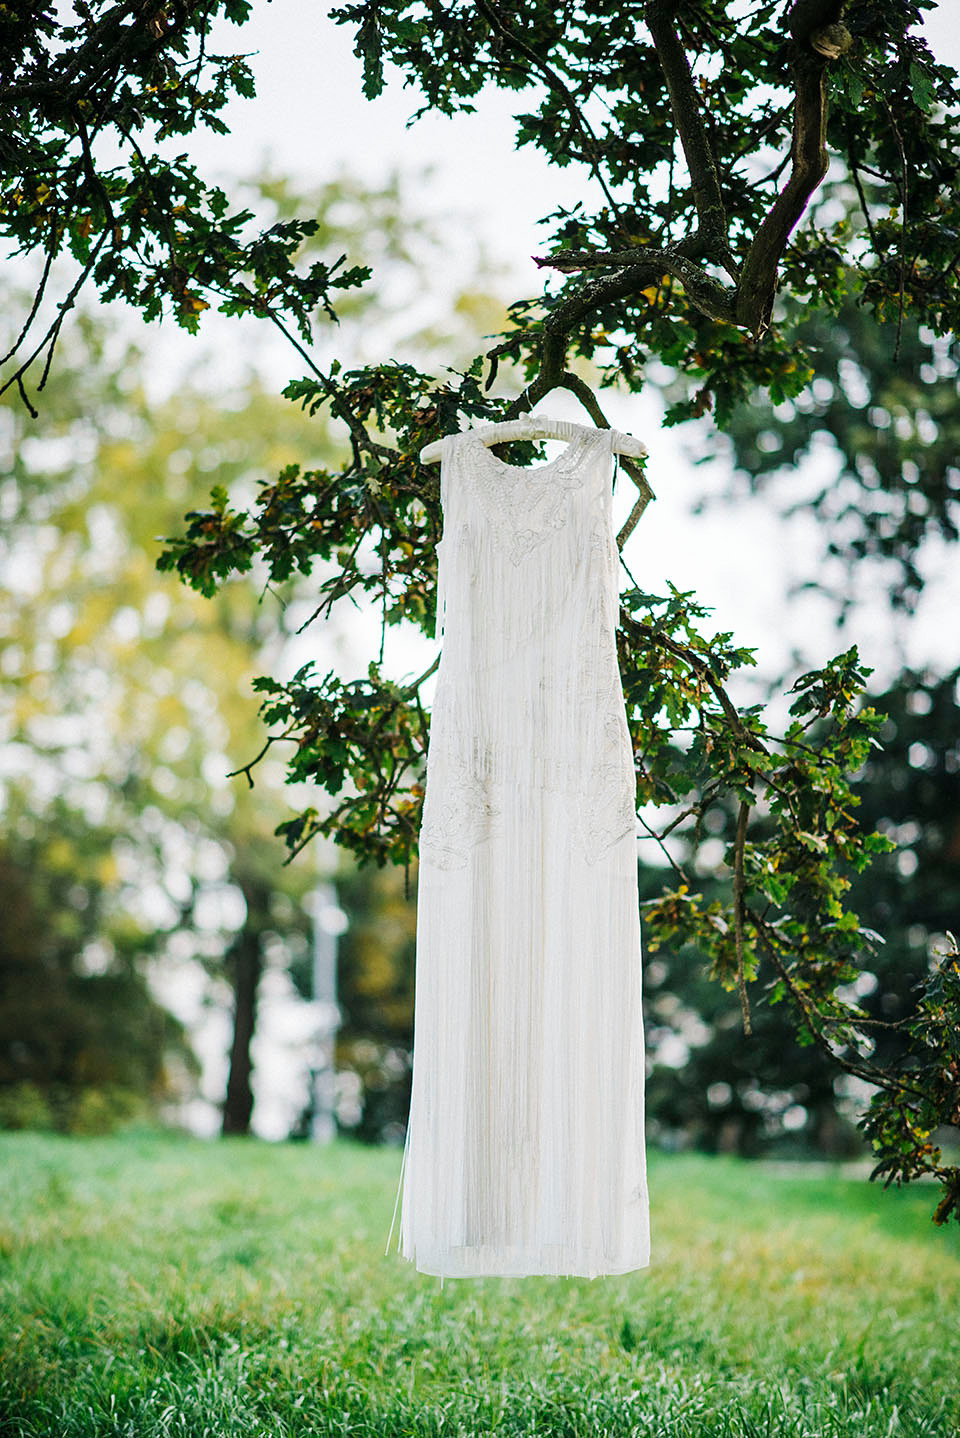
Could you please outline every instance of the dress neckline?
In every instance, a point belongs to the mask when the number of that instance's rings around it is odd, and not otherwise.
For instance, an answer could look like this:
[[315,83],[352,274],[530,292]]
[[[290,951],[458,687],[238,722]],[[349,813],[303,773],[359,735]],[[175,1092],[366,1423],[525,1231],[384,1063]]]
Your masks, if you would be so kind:
[[484,452],[487,457],[487,461],[492,468],[509,474],[539,477],[550,473],[580,449],[585,443],[596,435],[609,432],[597,429],[593,430],[585,427],[572,437],[567,443],[563,451],[551,461],[532,466],[514,465],[499,459],[484,442],[480,434],[468,430],[460,437],[470,440]]

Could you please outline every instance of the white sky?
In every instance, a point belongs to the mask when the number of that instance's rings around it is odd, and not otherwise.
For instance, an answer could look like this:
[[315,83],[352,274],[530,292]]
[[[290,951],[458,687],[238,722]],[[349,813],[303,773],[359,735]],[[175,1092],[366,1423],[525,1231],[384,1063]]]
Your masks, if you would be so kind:
[[[201,136],[191,150],[203,167],[224,176],[243,175],[265,157],[276,169],[316,185],[343,170],[375,185],[396,169],[409,176],[414,205],[449,229],[450,272],[461,275],[480,245],[505,268],[504,293],[509,299],[540,292],[542,278],[529,257],[543,246],[537,220],[559,204],[572,204],[593,182],[580,167],[552,171],[537,151],[514,149],[513,107],[523,107],[523,99],[491,89],[477,98],[477,114],[445,118],[431,113],[407,128],[419,100],[394,70],[383,96],[370,103],[362,97],[359,61],[352,55],[352,30],[332,24],[309,0],[256,0],[253,18],[241,31],[227,29],[219,48],[249,51],[259,93],[255,102],[235,101],[228,114],[229,137]],[[708,488],[723,487],[720,466],[692,467],[693,430],[661,431],[654,399],[609,395],[603,399],[612,422],[642,436],[651,452],[650,477],[657,496],[624,554],[642,587],[661,593],[667,578],[714,606],[717,626],[734,630],[739,642],[759,648],[765,674],[789,667],[792,649],[814,664],[857,638],[879,682],[905,662],[953,665],[957,657],[950,627],[938,621],[946,606],[960,607],[960,582],[949,573],[960,568],[944,552],[931,557],[931,582],[915,621],[894,630],[884,604],[865,602],[847,634],[836,635],[822,599],[784,600],[790,579],[810,578],[820,552],[819,536],[803,515],[788,526],[773,513],[773,503],[745,500],[734,509],[718,505],[695,517],[690,504]],[[924,31],[937,58],[960,69],[960,30],[946,3],[931,14]],[[584,419],[576,401],[559,393],[541,408],[565,418]],[[277,374],[279,385],[293,370]]]
[[[375,184],[396,166],[412,173],[431,167],[435,173],[423,196],[425,208],[457,217],[450,243],[454,249],[468,243],[475,225],[498,256],[516,265],[520,289],[540,290],[541,276],[528,258],[543,242],[536,221],[560,204],[574,203],[592,181],[582,167],[553,170],[532,147],[515,150],[512,112],[530,107],[527,99],[489,87],[477,98],[477,114],[447,118],[431,113],[407,129],[407,121],[418,106],[418,91],[403,86],[401,73],[388,65],[386,92],[373,102],[363,99],[360,63],[352,53],[353,27],[334,25],[312,0],[255,0],[251,20],[241,28],[225,27],[219,45],[227,53],[240,48],[249,55],[258,88],[256,101],[234,101],[225,115],[232,134],[192,141],[191,150],[205,165],[242,175],[249,172],[251,163],[268,154],[281,170],[316,182],[343,168]],[[932,11],[923,31],[936,57],[960,70],[960,30],[949,2]]]
[[[477,98],[478,113],[447,119],[433,114],[406,128],[418,100],[393,75],[384,95],[375,102],[364,101],[350,32],[318,14],[314,0],[255,0],[253,20],[240,31],[226,30],[215,49],[251,51],[259,96],[254,102],[235,101],[227,112],[230,135],[193,137],[190,148],[201,169],[227,182],[248,175],[262,162],[313,187],[345,171],[374,186],[396,169],[406,175],[416,213],[434,218],[449,235],[449,270],[436,276],[437,287],[447,287],[468,272],[481,248],[505,269],[502,293],[508,299],[539,293],[543,279],[529,258],[543,243],[537,220],[561,204],[572,204],[592,182],[578,167],[552,172],[537,152],[515,150],[511,109],[523,101],[493,90]],[[932,559],[934,577],[917,618],[897,633],[882,602],[864,603],[846,634],[835,633],[822,600],[786,601],[789,579],[809,577],[821,550],[813,523],[802,515],[788,526],[776,516],[772,503],[746,500],[735,508],[715,506],[695,516],[691,505],[707,489],[721,489],[725,475],[719,465],[695,469],[690,454],[692,431],[661,431],[654,398],[607,395],[603,402],[612,422],[643,437],[651,453],[649,476],[657,494],[624,555],[642,588],[662,593],[667,578],[714,606],[716,627],[733,630],[739,643],[757,647],[764,675],[792,669],[791,650],[815,665],[856,639],[881,682],[906,660],[949,667],[957,662],[953,624],[943,624],[944,609],[960,610],[960,583],[950,575],[960,567],[942,551]],[[296,1101],[298,1059],[283,1058],[289,1024],[270,996],[270,1016],[258,1041],[255,1126],[266,1136],[281,1135]],[[960,29],[943,4],[926,25],[936,57],[960,70]],[[394,648],[396,668],[414,671],[434,647],[426,641]],[[185,358],[179,335],[166,338],[150,330],[160,365]],[[577,402],[559,395],[549,401],[549,413],[582,420]],[[278,359],[277,388],[298,369],[293,354]],[[210,1094],[219,1093],[223,1078],[215,1064],[207,1076]],[[217,345],[228,332],[215,323],[207,333]],[[631,487],[622,481],[617,502],[628,507]],[[221,1053],[223,1035],[200,1045]]]

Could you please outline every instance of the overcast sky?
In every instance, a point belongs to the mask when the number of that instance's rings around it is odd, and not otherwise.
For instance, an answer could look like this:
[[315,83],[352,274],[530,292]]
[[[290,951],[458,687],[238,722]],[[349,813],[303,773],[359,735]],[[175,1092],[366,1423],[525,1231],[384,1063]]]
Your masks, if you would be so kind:
[[[215,48],[250,51],[259,97],[230,106],[228,137],[193,137],[190,149],[204,171],[225,180],[249,175],[263,161],[313,187],[344,171],[374,185],[398,169],[406,175],[415,214],[434,216],[449,235],[449,273],[436,275],[438,286],[469,273],[481,248],[504,268],[503,298],[539,293],[543,279],[529,258],[543,243],[536,221],[560,204],[573,204],[591,182],[578,167],[552,171],[535,151],[515,151],[511,110],[518,100],[492,89],[478,98],[478,114],[447,119],[432,114],[406,128],[418,100],[393,75],[384,95],[373,103],[363,100],[351,33],[318,15],[315,0],[255,0],[253,20],[239,31],[226,29]],[[691,463],[689,431],[661,431],[655,398],[609,395],[603,401],[614,424],[642,436],[651,451],[650,478],[657,496],[631,540],[625,556],[642,588],[662,593],[667,578],[714,606],[716,626],[735,631],[739,643],[757,646],[765,675],[790,667],[790,651],[798,647],[814,665],[857,638],[880,683],[907,659],[950,667],[957,662],[952,625],[942,624],[944,606],[960,612],[960,583],[946,576],[960,567],[941,552],[932,562],[941,571],[913,624],[896,635],[883,602],[867,603],[856,617],[852,634],[836,635],[821,601],[784,599],[788,580],[808,578],[821,548],[814,526],[801,515],[787,525],[763,501],[691,513],[695,498],[724,480],[719,466],[697,468]],[[288,996],[265,994],[263,1028],[257,1040],[257,1131],[279,1137],[298,1102],[298,1064],[286,1052],[298,1005]],[[926,29],[936,57],[960,70],[960,26],[942,5]],[[215,1062],[207,1078],[211,1094],[220,1093],[225,1039],[222,1016],[214,1015],[215,1032],[200,1037],[200,1048]],[[425,640],[395,647],[395,668],[415,670],[435,646]],[[151,328],[149,333],[159,355],[169,343],[171,360],[178,364],[190,347]],[[549,413],[584,419],[575,401],[559,394],[549,400]],[[295,364],[283,353],[276,379],[278,389],[293,372]],[[629,486],[621,483],[618,504],[629,505]],[[207,331],[218,343],[225,330],[216,324]]]
[[[509,299],[539,292],[543,279],[529,258],[543,246],[537,221],[559,204],[572,204],[592,182],[580,168],[550,169],[537,151],[515,149],[511,110],[523,101],[490,87],[478,97],[476,114],[446,118],[432,114],[406,126],[419,101],[394,70],[383,96],[370,103],[363,98],[351,31],[318,14],[315,0],[255,0],[253,19],[240,30],[226,26],[216,45],[221,51],[249,51],[258,91],[256,101],[234,101],[227,115],[230,135],[196,137],[190,147],[203,168],[224,177],[247,175],[262,161],[313,186],[343,171],[375,184],[397,169],[407,175],[413,208],[449,229],[449,275],[468,275],[480,247],[504,267],[503,297]],[[691,431],[661,431],[655,397],[608,396],[603,399],[613,423],[642,436],[651,452],[650,477],[657,498],[631,540],[625,556],[643,588],[658,591],[668,578],[683,588],[693,588],[714,607],[717,626],[734,630],[741,642],[759,647],[767,674],[787,665],[794,647],[815,663],[851,639],[833,633],[825,605],[814,596],[785,603],[785,577],[807,579],[821,549],[813,525],[800,516],[789,526],[771,512],[771,504],[745,501],[735,510],[713,507],[694,517],[690,505],[706,489],[723,484],[717,466],[694,468],[696,437]],[[895,634],[884,604],[866,605],[853,627],[868,660],[884,678],[903,662],[956,664],[950,630],[935,620],[946,604],[960,608],[960,580],[950,580],[944,554],[931,558],[934,580],[915,622]],[[923,28],[937,58],[960,69],[960,29],[949,5],[940,5]],[[559,393],[548,401],[550,413],[584,419],[576,401]],[[293,372],[284,356],[278,386]],[[438,272],[438,287],[451,279]]]
[[[252,160],[269,153],[280,168],[309,180],[326,177],[342,167],[375,183],[397,166],[412,172],[431,166],[436,173],[423,199],[435,210],[473,216],[489,243],[515,264],[538,289],[541,277],[527,258],[543,240],[535,222],[559,203],[574,203],[589,178],[579,166],[553,170],[533,148],[515,151],[512,112],[527,102],[491,85],[477,99],[477,114],[449,118],[430,113],[408,128],[406,123],[419,104],[416,90],[403,86],[399,72],[388,66],[386,92],[372,103],[362,98],[360,62],[353,56],[353,27],[334,25],[311,0],[254,0],[253,18],[241,28],[223,27],[224,48],[249,50],[258,90],[255,102],[234,101],[227,116],[232,131],[228,137],[211,137],[198,152],[207,163],[248,174]],[[936,57],[960,70],[960,28],[954,0],[934,9],[922,30]],[[453,243],[467,237],[462,230]]]

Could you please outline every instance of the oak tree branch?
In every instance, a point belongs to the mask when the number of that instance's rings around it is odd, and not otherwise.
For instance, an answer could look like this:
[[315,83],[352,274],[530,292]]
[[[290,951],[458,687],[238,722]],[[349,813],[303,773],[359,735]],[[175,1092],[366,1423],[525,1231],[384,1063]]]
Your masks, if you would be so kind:
[[[737,321],[757,337],[769,327],[779,264],[789,237],[826,174],[829,162],[826,146],[827,109],[826,61],[842,51],[851,38],[839,22],[844,6],[836,0],[797,0],[787,17],[794,47],[793,69],[795,94],[790,176],[756,234],[745,259],[737,294]],[[831,41],[824,37],[834,31],[838,32]]]
[[674,27],[677,0],[648,0],[645,17],[666,82],[675,123],[691,178],[704,252],[729,261],[727,221],[715,158],[707,135],[688,59]]

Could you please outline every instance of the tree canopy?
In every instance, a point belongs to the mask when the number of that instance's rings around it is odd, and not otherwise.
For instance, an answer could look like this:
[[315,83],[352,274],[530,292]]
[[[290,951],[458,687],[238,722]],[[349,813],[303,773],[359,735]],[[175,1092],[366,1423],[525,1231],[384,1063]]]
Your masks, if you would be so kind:
[[[419,90],[421,112],[470,110],[485,83],[516,92],[518,142],[536,146],[554,166],[583,166],[583,200],[550,216],[542,293],[517,299],[496,341],[457,372],[431,373],[402,360],[321,366],[311,348],[315,324],[334,319],[340,295],[366,283],[369,270],[343,254],[299,257],[317,221],[287,218],[261,229],[168,143],[202,125],[217,129],[227,96],[253,88],[242,57],[208,53],[207,39],[219,18],[243,23],[247,4],[83,3],[66,20],[29,6],[2,16],[4,232],[16,248],[45,257],[42,278],[7,361],[5,379],[35,411],[65,317],[84,284],[194,330],[205,308],[259,315],[288,335],[303,365],[286,396],[340,422],[347,441],[343,464],[264,477],[255,503],[234,505],[225,489],[192,513],[160,561],[205,593],[258,560],[276,581],[321,567],[317,620],[345,600],[374,597],[387,623],[433,629],[440,509],[437,473],[418,464],[420,446],[475,419],[510,418],[564,386],[604,425],[595,389],[673,382],[667,424],[710,415],[723,430],[749,398],[766,394],[775,406],[800,395],[814,376],[823,327],[865,312],[880,324],[888,352],[907,361],[911,325],[944,337],[957,329],[960,198],[954,184],[960,113],[953,72],[935,62],[917,28],[933,0],[802,0],[718,6],[706,0],[650,0],[640,8],[608,3],[352,3],[332,13],[354,33],[368,97],[379,94],[389,61]],[[728,634],[705,636],[706,613],[691,594],[650,595],[633,582],[623,597],[619,654],[637,761],[638,802],[658,840],[698,831],[712,807],[733,806],[728,894],[711,898],[675,858],[675,882],[644,909],[653,942],[694,942],[713,976],[739,991],[748,1030],[751,991],[791,1007],[798,1036],[877,1089],[865,1122],[885,1179],[901,1181],[929,1171],[945,1184],[937,1217],[960,1216],[960,1170],[943,1160],[934,1135],[960,1119],[960,964],[946,949],[923,978],[915,1010],[900,1021],[898,1054],[877,1063],[869,1016],[848,995],[878,936],[848,905],[851,878],[891,842],[860,822],[852,776],[868,761],[881,720],[862,698],[867,675],[854,646],[793,681],[784,725],[731,699],[728,679],[753,660]],[[353,682],[303,669],[290,683],[259,679],[270,739],[291,743],[290,778],[312,781],[333,798],[280,826],[292,851],[325,832],[367,860],[407,863],[415,853],[428,722],[419,680],[398,682],[376,660]],[[947,469],[937,524],[953,538],[958,473]],[[628,465],[641,493],[620,538],[624,544],[651,494],[643,473]],[[830,166],[842,203],[817,204]],[[50,305],[68,251],[74,266]],[[879,467],[879,487],[900,482]]]

